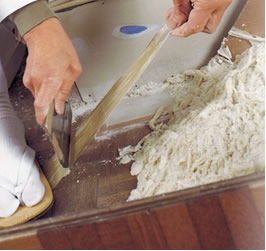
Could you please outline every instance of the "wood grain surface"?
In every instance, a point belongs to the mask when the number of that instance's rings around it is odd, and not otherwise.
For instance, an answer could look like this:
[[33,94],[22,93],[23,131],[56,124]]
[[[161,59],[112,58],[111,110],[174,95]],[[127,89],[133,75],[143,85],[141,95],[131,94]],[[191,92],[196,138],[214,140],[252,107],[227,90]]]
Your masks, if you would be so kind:
[[44,228],[39,228],[35,233],[18,238],[0,243],[0,248],[9,249],[23,248],[28,249],[264,249],[264,227],[254,204],[254,200],[249,189],[245,187],[223,193],[217,196],[209,196],[203,199],[197,199],[186,202],[181,202],[171,206],[166,206],[118,216],[109,219],[99,218],[87,222],[88,219],[81,222],[78,221],[72,224],[66,223],[62,226],[54,225]]

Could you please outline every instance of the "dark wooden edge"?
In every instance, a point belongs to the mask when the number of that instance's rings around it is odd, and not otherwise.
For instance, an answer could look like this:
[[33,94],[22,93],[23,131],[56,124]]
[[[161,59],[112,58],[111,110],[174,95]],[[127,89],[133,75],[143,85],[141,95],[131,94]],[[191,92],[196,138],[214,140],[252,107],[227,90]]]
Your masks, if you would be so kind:
[[116,218],[122,216],[141,212],[145,212],[149,213],[154,210],[163,207],[167,207],[182,202],[186,202],[200,199],[220,194],[229,191],[235,190],[255,184],[261,183],[265,181],[265,172],[263,171],[248,175],[200,186],[179,191],[146,198],[144,199],[134,201],[126,202],[124,204],[106,208],[94,208],[85,212],[77,214],[72,214],[36,220],[25,224],[8,228],[0,229],[0,241],[7,238],[9,239],[27,233],[48,231],[55,228],[67,227],[79,225],[89,224],[93,222],[102,221]]

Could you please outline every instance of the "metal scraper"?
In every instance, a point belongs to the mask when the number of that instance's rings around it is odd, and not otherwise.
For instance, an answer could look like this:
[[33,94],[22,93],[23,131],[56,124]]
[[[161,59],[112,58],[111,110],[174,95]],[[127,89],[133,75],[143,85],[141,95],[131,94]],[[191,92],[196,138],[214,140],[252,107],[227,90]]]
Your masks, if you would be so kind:
[[71,131],[72,113],[70,105],[68,102],[65,102],[64,107],[64,113],[62,114],[57,114],[55,110],[54,102],[53,101],[51,105],[50,105],[48,113],[46,119],[45,125],[44,127],[49,136],[51,142],[54,148],[56,154],[59,160],[63,167],[68,167],[69,163],[69,157],[70,141]]
[[81,124],[76,132],[73,136],[71,140],[70,166],[76,161],[82,150],[90,141],[94,135],[101,127],[110,114],[119,103],[125,94],[129,89],[137,80],[145,70],[159,50],[164,43],[167,39],[170,33],[170,29],[165,24],[155,35],[141,54],[131,67],[116,81],[112,87],[96,107],[89,115],[87,119]]

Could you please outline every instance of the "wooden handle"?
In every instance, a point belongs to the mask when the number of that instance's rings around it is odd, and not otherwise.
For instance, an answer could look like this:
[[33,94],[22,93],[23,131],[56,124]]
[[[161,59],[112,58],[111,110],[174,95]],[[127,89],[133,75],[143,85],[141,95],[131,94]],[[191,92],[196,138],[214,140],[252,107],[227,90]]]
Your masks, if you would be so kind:
[[120,77],[104,97],[92,112],[88,116],[88,117],[80,126],[72,138],[71,143],[70,158],[70,162],[72,165],[78,157],[83,148],[88,144],[95,134],[102,126],[110,114],[119,103],[125,94],[129,89],[136,81],[144,71],[150,63],[163,44],[166,40],[170,32],[170,31],[165,24],[159,32],[155,34],[155,35],[143,52],[134,64],[129,68],[125,74]]

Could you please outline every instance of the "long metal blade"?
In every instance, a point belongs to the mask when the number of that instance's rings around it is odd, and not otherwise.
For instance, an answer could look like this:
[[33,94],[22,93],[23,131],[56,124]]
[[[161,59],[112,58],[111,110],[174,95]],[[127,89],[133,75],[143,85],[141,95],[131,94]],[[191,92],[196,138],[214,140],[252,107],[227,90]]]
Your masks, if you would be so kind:
[[83,148],[88,144],[95,134],[101,127],[110,114],[119,103],[125,94],[141,75],[150,63],[168,37],[171,32],[165,24],[155,35],[139,57],[136,61],[116,82],[96,107],[89,115],[87,119],[81,124],[71,140],[71,144],[70,165],[71,165],[75,162]]

